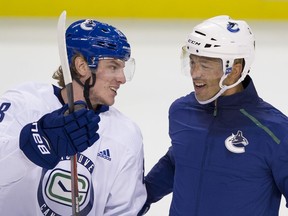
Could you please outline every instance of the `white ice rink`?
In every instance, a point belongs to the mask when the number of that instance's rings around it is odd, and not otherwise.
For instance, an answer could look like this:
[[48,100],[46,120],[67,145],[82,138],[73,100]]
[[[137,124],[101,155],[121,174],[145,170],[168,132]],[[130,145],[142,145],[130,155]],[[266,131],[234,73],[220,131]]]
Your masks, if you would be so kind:
[[[168,126],[167,115],[169,106],[175,99],[192,91],[191,80],[180,73],[180,49],[188,34],[199,20],[149,20],[110,20],[98,19],[101,21],[110,23],[122,30],[126,35],[132,46],[132,55],[136,60],[136,72],[132,81],[123,86],[118,93],[115,106],[138,123],[142,131],[144,139],[145,161],[146,171],[147,173],[158,160],[167,150],[170,144],[168,134]],[[0,90],[1,94],[8,88],[21,82],[31,80],[56,83],[51,76],[60,63],[58,54],[57,39],[57,19],[2,19],[0,21],[0,61],[1,73]],[[261,97],[275,106],[288,116],[288,75],[287,63],[288,59],[288,21],[284,22],[260,21],[247,20],[256,36],[256,59],[250,73]],[[148,216],[168,215],[171,196],[167,196],[151,207]],[[279,216],[288,216],[288,210],[282,201]],[[68,24],[75,20],[68,20]]]

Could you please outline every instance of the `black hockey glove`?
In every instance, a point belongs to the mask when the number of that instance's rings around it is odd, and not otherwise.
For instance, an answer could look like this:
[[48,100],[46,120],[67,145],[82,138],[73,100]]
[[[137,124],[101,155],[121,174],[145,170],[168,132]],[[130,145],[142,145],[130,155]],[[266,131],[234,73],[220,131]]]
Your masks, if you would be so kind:
[[75,107],[81,106],[82,108],[70,114],[67,114],[68,106],[67,104],[51,113],[45,115],[38,121],[26,125],[22,130],[20,134],[20,148],[31,161],[40,166],[49,169],[54,168],[62,157],[75,155],[77,152],[81,152],[85,150],[98,140],[99,138],[97,131],[99,127],[98,124],[101,118],[92,110],[88,110],[86,104],[82,101],[75,102]]

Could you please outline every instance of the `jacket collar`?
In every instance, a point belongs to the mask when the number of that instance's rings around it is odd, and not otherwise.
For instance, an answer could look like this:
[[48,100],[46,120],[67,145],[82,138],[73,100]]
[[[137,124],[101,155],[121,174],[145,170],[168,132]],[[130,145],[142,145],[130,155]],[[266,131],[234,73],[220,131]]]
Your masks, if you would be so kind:
[[[259,97],[255,87],[253,81],[250,76],[246,76],[242,83],[244,87],[244,90],[238,93],[232,95],[226,96],[220,96],[217,100],[217,107],[229,106],[242,107],[245,103],[245,105],[250,104],[254,104],[260,101],[261,100]],[[210,106],[208,107],[213,106],[214,108],[215,104],[215,101],[214,101],[206,105]]]

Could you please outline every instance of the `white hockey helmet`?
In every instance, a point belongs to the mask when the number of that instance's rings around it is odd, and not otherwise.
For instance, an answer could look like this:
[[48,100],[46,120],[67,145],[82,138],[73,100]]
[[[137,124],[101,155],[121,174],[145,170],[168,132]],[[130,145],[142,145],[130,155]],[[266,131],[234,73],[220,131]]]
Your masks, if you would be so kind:
[[[223,68],[223,75],[220,81],[219,85],[221,89],[219,94],[207,102],[206,103],[210,102],[218,97],[226,90],[235,86],[244,80],[249,71],[254,59],[255,51],[255,39],[251,29],[245,21],[232,19],[226,15],[221,15],[206,20],[194,27],[192,32],[188,36],[185,46],[182,47],[182,71],[190,74],[190,62],[189,55],[193,54],[198,56],[202,56],[214,58],[219,58],[222,60]],[[235,59],[241,59],[242,57],[245,61],[245,65],[240,79],[232,85],[228,86],[223,86],[223,81],[232,70],[232,67]]]

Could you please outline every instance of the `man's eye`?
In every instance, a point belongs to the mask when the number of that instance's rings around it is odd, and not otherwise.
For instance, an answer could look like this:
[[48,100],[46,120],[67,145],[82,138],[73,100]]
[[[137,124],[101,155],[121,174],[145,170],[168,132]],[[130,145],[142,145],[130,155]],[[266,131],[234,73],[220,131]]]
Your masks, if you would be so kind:
[[207,65],[202,65],[202,67],[206,69],[209,68]]
[[115,70],[118,68],[114,65],[110,65],[110,69]]
[[201,68],[208,69],[212,67],[208,64],[201,64],[201,67],[203,67]]

